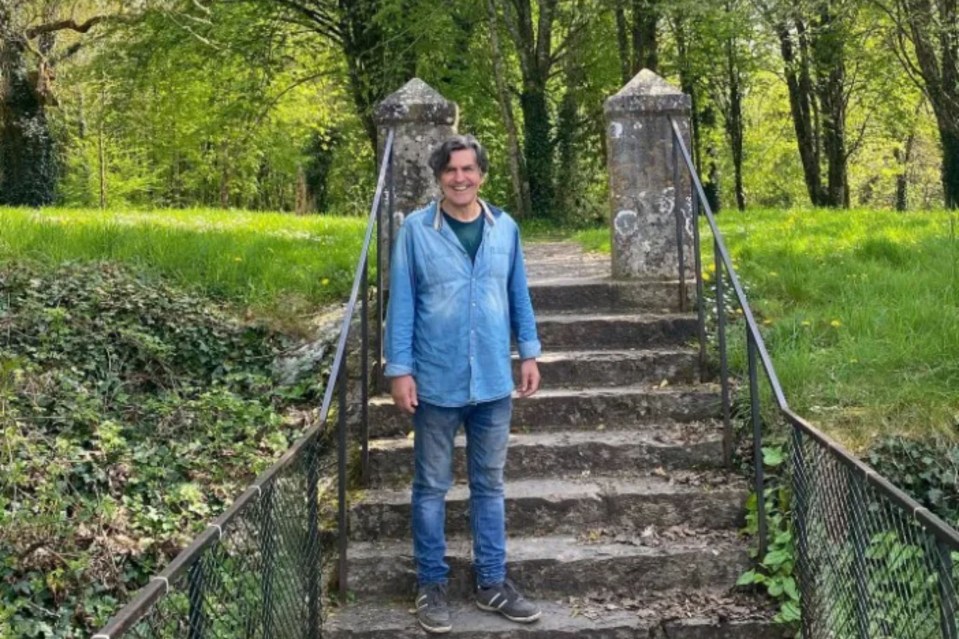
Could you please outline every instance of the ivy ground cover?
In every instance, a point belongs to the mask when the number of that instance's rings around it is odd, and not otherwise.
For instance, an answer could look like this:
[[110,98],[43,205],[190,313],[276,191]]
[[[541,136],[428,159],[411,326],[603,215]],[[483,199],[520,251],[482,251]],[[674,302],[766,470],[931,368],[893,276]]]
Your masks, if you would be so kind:
[[322,383],[322,361],[293,378],[277,373],[276,362],[302,342],[311,316],[325,303],[345,296],[362,236],[361,220],[230,212],[107,213],[59,210],[41,211],[0,210],[0,638],[88,637],[277,457],[312,423]]

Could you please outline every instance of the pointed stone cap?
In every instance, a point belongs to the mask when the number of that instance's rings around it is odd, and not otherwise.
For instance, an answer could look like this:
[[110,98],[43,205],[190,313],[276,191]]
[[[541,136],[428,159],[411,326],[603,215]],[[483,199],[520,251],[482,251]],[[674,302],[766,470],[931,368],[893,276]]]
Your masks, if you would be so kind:
[[691,108],[691,98],[648,69],[642,69],[617,93],[607,99],[604,104],[604,112],[609,117],[643,113],[683,114],[688,115]]
[[375,122],[379,125],[391,125],[403,123],[417,123],[456,126],[458,115],[458,107],[455,103],[446,99],[430,86],[418,78],[413,78],[397,91],[388,96],[376,106],[374,113]]

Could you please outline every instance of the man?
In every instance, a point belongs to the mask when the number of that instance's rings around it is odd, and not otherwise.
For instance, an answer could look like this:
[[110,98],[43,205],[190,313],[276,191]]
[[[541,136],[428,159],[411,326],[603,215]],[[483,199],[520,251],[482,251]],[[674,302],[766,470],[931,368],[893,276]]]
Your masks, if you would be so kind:
[[535,359],[541,350],[530,300],[518,228],[512,218],[478,198],[488,167],[487,151],[471,136],[455,136],[436,146],[428,162],[442,190],[441,200],[409,215],[400,229],[393,247],[386,335],[386,376],[391,378],[391,393],[396,406],[413,417],[415,466],[412,493],[412,528],[418,584],[416,602],[418,622],[429,632],[444,633],[452,629],[446,593],[449,568],[445,560],[445,496],[452,483],[452,454],[455,433],[462,424],[466,431],[472,540],[477,606],[525,624],[539,619],[541,610],[526,600],[506,577],[503,475],[512,409],[511,334],[515,339],[521,360],[518,397],[528,397],[537,391],[541,379]]

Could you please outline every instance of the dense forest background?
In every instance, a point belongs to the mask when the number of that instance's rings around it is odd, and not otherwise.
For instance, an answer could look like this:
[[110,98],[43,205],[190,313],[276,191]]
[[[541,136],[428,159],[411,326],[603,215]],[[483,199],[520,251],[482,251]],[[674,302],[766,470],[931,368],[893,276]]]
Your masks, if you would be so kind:
[[651,68],[693,96],[696,160],[715,202],[723,208],[778,207],[808,204],[831,207],[872,206],[917,209],[959,205],[959,52],[955,0],[483,0],[447,2],[411,0],[0,0],[0,204],[159,207],[209,206],[350,214],[365,209],[373,174],[373,105],[416,75],[461,106],[460,129],[478,135],[492,150],[493,167],[486,193],[519,215],[579,225],[603,219],[606,208],[603,102],[641,68]]

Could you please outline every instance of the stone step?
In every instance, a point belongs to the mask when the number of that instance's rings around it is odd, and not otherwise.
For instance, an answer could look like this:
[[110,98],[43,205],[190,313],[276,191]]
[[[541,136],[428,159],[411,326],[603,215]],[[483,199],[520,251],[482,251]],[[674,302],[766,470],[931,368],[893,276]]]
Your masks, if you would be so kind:
[[[666,379],[670,384],[686,384],[698,381],[698,353],[691,349],[661,349],[608,351],[598,350],[566,351],[545,352],[538,360],[539,369],[545,384],[551,387],[584,388],[595,386],[609,387],[647,383],[659,383]],[[514,357],[514,378],[518,378],[519,359]]]
[[[642,427],[650,422],[663,420],[692,421],[714,418],[720,414],[721,404],[720,390],[718,384],[698,384],[694,386],[657,386],[643,384],[612,388],[596,388],[576,389],[550,388],[550,379],[544,382],[545,387],[532,397],[513,401],[513,430],[548,431],[571,429],[594,429],[599,425],[625,428]],[[378,437],[404,434],[412,430],[410,417],[397,411],[388,395],[371,398],[369,414],[371,436]]]
[[[728,588],[751,566],[745,543],[739,539],[738,533],[727,531],[701,531],[689,537],[671,538],[655,533],[616,533],[603,529],[576,536],[517,537],[508,540],[507,572],[524,590],[530,598],[585,597],[592,593],[624,590],[635,592],[675,589]],[[402,597],[411,595],[416,580],[410,541],[375,541],[350,543],[348,552],[349,590],[360,597],[378,596]],[[446,557],[450,567],[449,590],[451,598],[469,596],[473,589],[470,540],[452,538],[448,541]]]
[[[512,536],[543,534],[575,534],[589,527],[604,526],[624,527],[636,522],[661,528],[682,525],[698,528],[737,528],[743,525],[744,504],[749,491],[743,479],[723,472],[662,472],[633,478],[597,477],[570,479],[536,479],[508,481],[505,489],[508,529]],[[355,541],[410,537],[410,488],[403,489],[366,491],[352,508],[350,523],[351,535]],[[446,506],[447,520],[446,530],[449,535],[467,534],[469,530],[469,492],[466,485],[457,484],[448,493]]]
[[697,318],[693,314],[639,315],[607,314],[539,314],[537,318],[537,330],[544,352],[566,349],[577,349],[587,345],[593,349],[639,349],[663,346],[682,346],[693,342],[697,337]]
[[[557,278],[547,279],[539,278],[532,281],[529,288],[534,308],[539,313],[574,312],[580,313],[595,312],[623,312],[627,311],[678,312],[680,298],[679,281],[620,281],[609,279],[583,279]],[[695,284],[692,280],[687,286],[688,308],[692,310],[695,297]]]
[[[589,600],[582,598],[539,602],[543,615],[536,623],[525,625],[512,623],[495,614],[479,610],[470,599],[451,600],[452,632],[447,636],[463,639],[550,639],[575,637],[581,639],[779,639],[790,636],[784,626],[771,622],[774,612],[765,601],[742,594],[719,591],[677,591],[642,597]],[[411,612],[411,597],[409,601],[367,601],[333,610],[326,620],[323,636],[329,639],[421,639],[425,634]]]
[[[639,472],[656,468],[687,470],[717,468],[722,465],[722,434],[715,424],[677,424],[673,431],[617,431],[603,430],[521,434],[513,433],[510,437],[505,474],[508,479],[578,477],[626,472]],[[370,440],[370,477],[373,485],[402,487],[409,483],[413,467],[413,438],[392,438]],[[455,477],[465,478],[465,436],[461,435],[455,438],[453,464]]]

